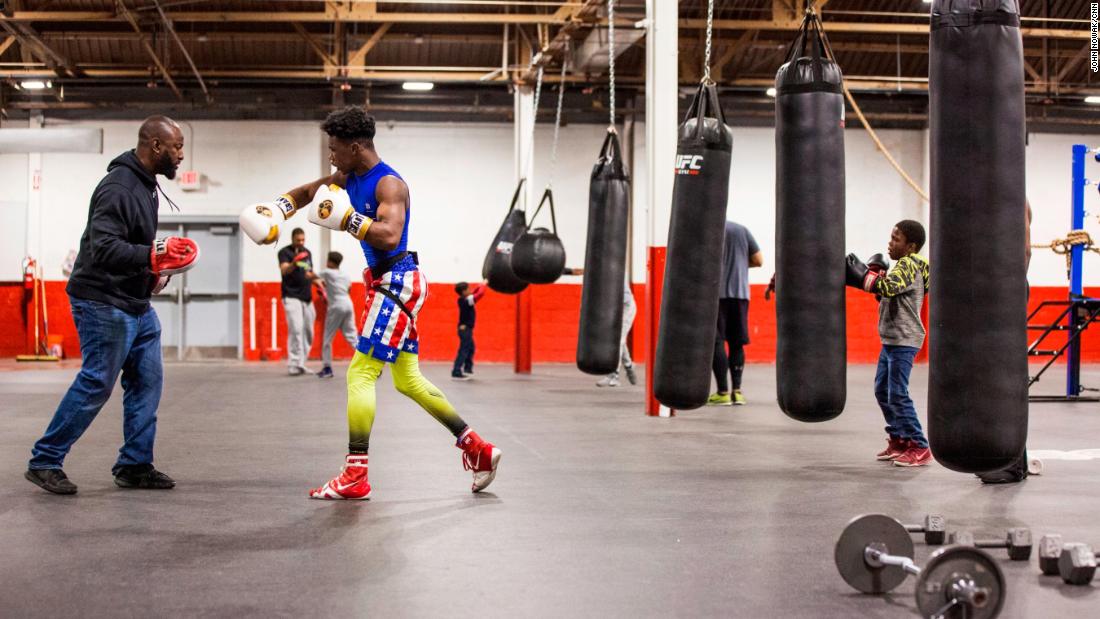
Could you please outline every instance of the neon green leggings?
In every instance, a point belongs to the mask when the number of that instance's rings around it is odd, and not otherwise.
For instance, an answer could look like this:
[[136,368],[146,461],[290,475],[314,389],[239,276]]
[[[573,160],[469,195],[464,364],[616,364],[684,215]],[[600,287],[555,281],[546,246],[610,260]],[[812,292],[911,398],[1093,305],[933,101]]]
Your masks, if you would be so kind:
[[[347,374],[348,396],[347,412],[349,428],[349,454],[367,454],[370,434],[376,411],[376,383],[386,363],[372,356],[356,351]],[[467,426],[443,393],[425,378],[419,370],[418,355],[402,351],[392,366],[392,375],[395,388],[401,393],[409,397],[452,432],[457,438]]]

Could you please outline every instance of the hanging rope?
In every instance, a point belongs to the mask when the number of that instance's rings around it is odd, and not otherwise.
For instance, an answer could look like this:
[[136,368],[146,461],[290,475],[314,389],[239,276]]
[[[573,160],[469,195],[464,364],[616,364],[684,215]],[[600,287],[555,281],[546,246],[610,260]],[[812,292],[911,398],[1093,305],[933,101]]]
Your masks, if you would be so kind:
[[707,9],[706,34],[705,49],[704,70],[702,82],[709,85],[714,83],[711,79],[711,65],[712,43],[713,20],[714,4],[714,0],[708,0]]
[[526,154],[526,161],[520,177],[525,178],[532,165],[535,147],[535,136],[537,124],[537,117],[543,79],[544,68],[540,65],[537,73],[536,86],[533,97],[531,127],[530,134],[530,140]]
[[[926,203],[930,200],[925,192],[900,165],[885,146],[869,123],[853,96],[847,85],[847,80],[842,77],[841,86],[846,98],[856,115],[876,146],[891,165],[906,182]],[[817,23],[830,60],[839,65],[832,53],[824,27],[812,8],[808,8],[807,13],[812,14]]]
[[615,77],[615,17],[614,10],[615,0],[608,0],[609,43],[608,51],[609,63],[609,106],[610,110],[609,131],[614,132],[616,125]]
[[1056,239],[1047,244],[1032,244],[1031,247],[1035,248],[1050,249],[1056,254],[1065,256],[1066,261],[1067,271],[1070,269],[1072,260],[1072,249],[1076,246],[1082,246],[1084,251],[1089,251],[1100,254],[1100,247],[1095,247],[1092,238],[1087,231],[1082,229],[1072,230],[1063,238]]

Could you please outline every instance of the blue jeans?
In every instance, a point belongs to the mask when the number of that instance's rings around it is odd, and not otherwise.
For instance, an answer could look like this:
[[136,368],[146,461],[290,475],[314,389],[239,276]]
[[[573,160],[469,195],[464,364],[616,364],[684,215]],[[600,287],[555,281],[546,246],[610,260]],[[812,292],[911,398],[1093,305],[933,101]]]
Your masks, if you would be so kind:
[[110,396],[121,371],[122,376],[124,419],[124,442],[113,470],[117,474],[121,466],[152,464],[157,412],[161,395],[163,376],[160,339],[161,327],[155,311],[152,307],[139,315],[133,315],[105,303],[70,297],[72,312],[79,337],[83,363],[80,371],[60,403],[44,435],[33,447],[29,469],[61,468],[65,457],[73,445],[90,425]]
[[914,358],[919,349],[915,347],[882,345],[875,378],[875,395],[886,422],[886,431],[891,436],[911,441],[919,447],[928,447],[914,404],[909,395],[908,385]]
[[458,328],[459,348],[453,365],[452,376],[458,376],[465,372],[472,372],[473,360],[475,349],[473,338],[472,328]]

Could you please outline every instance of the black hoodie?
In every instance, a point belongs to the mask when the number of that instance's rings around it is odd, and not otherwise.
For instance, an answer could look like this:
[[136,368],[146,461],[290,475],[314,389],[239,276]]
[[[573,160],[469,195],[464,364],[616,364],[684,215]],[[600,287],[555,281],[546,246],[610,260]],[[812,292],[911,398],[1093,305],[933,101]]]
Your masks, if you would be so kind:
[[108,174],[100,181],[91,198],[87,226],[81,238],[79,252],[66,291],[73,297],[103,302],[133,314],[141,314],[149,308],[154,278],[150,269],[150,253],[157,229],[159,204],[156,179],[142,165],[132,149],[116,157],[108,166]]

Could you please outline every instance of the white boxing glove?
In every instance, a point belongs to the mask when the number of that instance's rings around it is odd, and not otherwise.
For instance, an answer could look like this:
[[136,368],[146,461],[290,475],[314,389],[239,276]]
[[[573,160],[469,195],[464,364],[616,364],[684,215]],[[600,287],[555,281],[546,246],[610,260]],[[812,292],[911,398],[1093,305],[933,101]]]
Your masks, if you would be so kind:
[[280,233],[280,224],[291,217],[297,209],[292,198],[284,194],[273,201],[254,204],[245,208],[239,217],[240,229],[254,242],[261,245],[276,243],[279,239]]
[[351,203],[350,197],[345,190],[336,185],[322,186],[316,192],[313,200],[307,207],[307,215],[310,222],[333,230],[346,231],[360,241],[364,240],[368,229],[374,220],[360,213],[356,212]]

